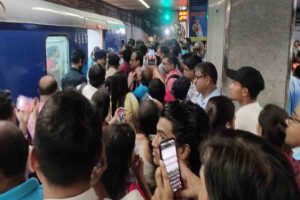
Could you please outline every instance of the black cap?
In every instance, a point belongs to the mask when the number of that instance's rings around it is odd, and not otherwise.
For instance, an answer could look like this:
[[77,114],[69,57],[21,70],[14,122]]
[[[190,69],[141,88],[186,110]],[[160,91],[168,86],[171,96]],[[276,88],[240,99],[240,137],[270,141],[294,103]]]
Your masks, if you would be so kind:
[[100,49],[96,51],[95,50],[94,55],[95,61],[99,60],[97,59],[102,59],[106,58],[107,54],[107,52],[105,50],[101,49]]
[[247,66],[243,66],[245,67],[242,67],[237,70],[227,69],[226,71],[229,78],[234,80],[240,83],[242,86],[247,88],[252,98],[256,98],[260,91],[264,90],[264,80],[260,72],[256,69],[252,67]]

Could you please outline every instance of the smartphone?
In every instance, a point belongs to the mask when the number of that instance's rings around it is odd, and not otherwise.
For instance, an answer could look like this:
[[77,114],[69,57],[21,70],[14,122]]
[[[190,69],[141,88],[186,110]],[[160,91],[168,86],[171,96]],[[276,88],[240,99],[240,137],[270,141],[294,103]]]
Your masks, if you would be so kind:
[[121,123],[125,122],[125,110],[126,112],[125,108],[121,107],[118,109],[117,116],[118,122],[122,122]]
[[149,93],[145,93],[143,97],[142,96],[142,101],[148,100],[148,101],[153,99]]
[[154,50],[149,48],[148,50],[147,57],[147,64],[150,65],[156,65],[156,60],[155,51]]
[[34,104],[34,99],[32,99],[32,98],[21,95],[17,98],[16,108],[21,111],[30,112],[32,111]]
[[166,168],[169,178],[171,187],[172,187],[173,192],[175,192],[181,189],[182,189],[182,185],[180,171],[179,164],[177,159],[176,146],[175,140],[176,139],[172,138],[161,142],[160,145],[160,151],[161,159],[163,162]]

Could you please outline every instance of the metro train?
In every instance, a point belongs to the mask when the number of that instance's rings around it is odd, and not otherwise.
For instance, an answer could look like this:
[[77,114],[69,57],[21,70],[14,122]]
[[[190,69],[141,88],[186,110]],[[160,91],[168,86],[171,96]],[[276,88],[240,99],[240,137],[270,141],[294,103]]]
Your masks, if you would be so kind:
[[[39,79],[46,74],[51,74],[60,82],[61,77],[68,72],[70,65],[70,55],[73,49],[80,49],[85,52],[86,56],[88,58],[95,46],[102,48],[112,48],[117,51],[122,40],[126,41],[125,26],[123,22],[117,19],[112,18],[78,10],[48,2],[39,0],[0,0],[0,90],[9,89],[14,100],[21,94],[30,97],[38,96],[37,88]],[[83,71],[87,71],[87,59]]]

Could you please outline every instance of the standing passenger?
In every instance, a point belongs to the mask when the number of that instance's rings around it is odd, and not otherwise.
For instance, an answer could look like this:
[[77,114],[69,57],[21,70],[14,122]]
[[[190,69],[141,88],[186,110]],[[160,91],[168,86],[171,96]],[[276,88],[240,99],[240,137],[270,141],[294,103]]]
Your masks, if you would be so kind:
[[252,67],[242,67],[238,70],[234,70],[228,69],[227,72],[227,76],[233,80],[233,81],[229,87],[231,91],[231,99],[239,102],[240,106],[235,115],[235,129],[238,129],[251,132],[255,134],[258,134],[256,130],[256,126],[258,122],[258,117],[260,112],[262,108],[256,99],[259,94],[264,88],[264,80],[260,72]]
[[84,82],[87,82],[86,78],[84,76],[81,71],[84,63],[85,57],[84,53],[80,50],[74,50],[72,53],[71,58],[72,66],[69,72],[63,77],[61,83],[62,87],[62,91],[63,90],[70,88],[74,88],[78,85]]

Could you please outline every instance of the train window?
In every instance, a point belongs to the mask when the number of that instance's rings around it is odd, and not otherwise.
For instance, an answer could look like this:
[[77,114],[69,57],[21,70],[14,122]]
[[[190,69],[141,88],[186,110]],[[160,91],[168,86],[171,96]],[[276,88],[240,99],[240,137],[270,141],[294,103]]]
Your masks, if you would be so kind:
[[46,64],[47,74],[50,74],[54,76],[58,83],[60,88],[61,79],[69,70],[70,66],[69,59],[69,42],[67,37],[65,36],[48,36],[46,40]]

